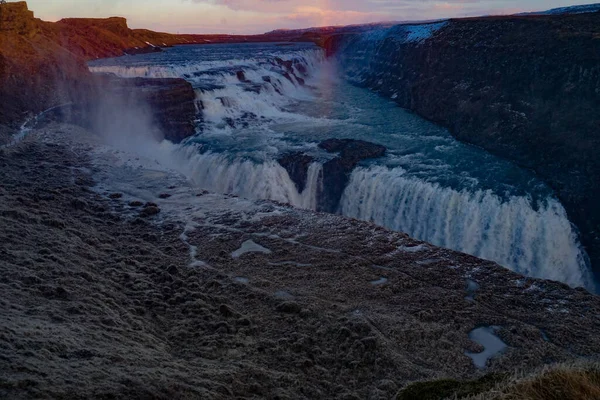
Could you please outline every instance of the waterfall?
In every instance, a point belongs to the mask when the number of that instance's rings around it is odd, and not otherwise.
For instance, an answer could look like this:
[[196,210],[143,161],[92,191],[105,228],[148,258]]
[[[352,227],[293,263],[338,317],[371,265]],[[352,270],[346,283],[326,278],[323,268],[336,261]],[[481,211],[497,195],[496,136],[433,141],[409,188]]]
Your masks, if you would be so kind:
[[[447,166],[446,173],[470,177],[473,166],[485,165],[495,172],[505,167],[488,156],[468,151],[460,146],[447,146],[448,153],[428,148],[432,136],[420,135],[429,129],[402,114],[388,115],[395,112],[382,103],[370,108],[363,105],[376,100],[366,97],[354,98],[355,92],[343,91],[338,101],[337,81],[327,70],[323,51],[317,48],[279,49],[272,45],[257,52],[229,47],[192,47],[148,56],[152,61],[136,58],[95,61],[90,68],[93,72],[112,73],[122,77],[184,78],[193,85],[203,126],[202,133],[179,145],[163,142],[158,151],[152,150],[147,155],[182,173],[199,187],[218,193],[232,194],[252,199],[268,199],[310,210],[318,210],[319,194],[329,189],[323,186],[323,163],[332,155],[318,153],[317,141],[332,137],[365,139],[393,147],[392,138],[405,131],[395,151],[400,154],[406,149],[422,152],[427,159]],[[561,281],[573,286],[594,287],[585,252],[579,246],[577,235],[562,206],[550,193],[541,195],[542,201],[533,200],[521,193],[532,193],[533,184],[525,179],[506,179],[510,174],[495,176],[491,183],[469,185],[457,190],[449,183],[431,183],[440,177],[436,169],[430,169],[418,176],[395,164],[384,165],[391,159],[381,159],[381,165],[354,169],[337,210],[343,215],[372,222],[434,244],[494,261],[524,275]],[[358,45],[341,60],[347,77],[355,83],[371,77],[370,56],[378,47]],[[305,189],[300,193],[286,170],[275,160],[288,151],[309,153],[316,161],[309,165]],[[376,41],[384,37],[417,43],[443,27],[443,23],[383,30],[360,36],[361,40]],[[502,196],[504,189],[494,186],[496,178],[507,187],[514,186],[524,190]],[[468,163],[457,163],[456,171],[451,170],[456,160],[470,157]],[[319,100],[312,85],[326,94]],[[331,129],[332,124],[344,123],[344,129]],[[362,120],[346,124],[358,114]],[[305,113],[306,104],[315,106]],[[139,152],[145,146],[135,145]],[[300,103],[304,108],[293,108]]]
[[94,64],[89,67],[93,73],[110,73],[123,78],[145,77],[154,78],[184,78],[194,85],[198,107],[202,112],[203,120],[221,129],[251,120],[280,118],[290,115],[282,109],[294,100],[310,98],[309,90],[304,87],[305,79],[313,75],[325,60],[324,52],[320,49],[310,49],[281,54],[234,60],[222,60],[190,61],[175,63],[171,61],[152,65],[112,65]]
[[405,171],[400,168],[371,167],[358,169],[354,171],[342,198],[340,208],[343,215],[373,222],[391,229],[404,232],[418,239],[494,261],[524,275],[561,281],[574,286],[590,286],[592,281],[577,235],[562,206],[556,199],[550,198],[535,208],[529,198],[514,196],[505,200],[489,191],[458,191],[406,176]]
[[186,175],[198,186],[217,193],[232,194],[251,199],[267,199],[289,204],[299,208],[315,210],[317,205],[317,194],[322,171],[322,165],[318,163],[313,163],[309,166],[307,183],[305,189],[300,193],[284,168],[275,161],[256,162],[248,159],[231,157],[225,154],[207,153],[199,153],[193,145],[177,149],[178,170]]

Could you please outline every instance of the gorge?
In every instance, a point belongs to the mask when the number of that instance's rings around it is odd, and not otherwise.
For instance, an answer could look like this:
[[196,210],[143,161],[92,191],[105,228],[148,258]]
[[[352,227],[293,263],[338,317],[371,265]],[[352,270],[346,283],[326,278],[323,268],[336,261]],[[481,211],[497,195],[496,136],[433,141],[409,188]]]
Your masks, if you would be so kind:
[[[360,73],[397,80],[390,63],[382,62],[386,69],[376,70],[378,57],[359,49],[380,49],[379,41],[366,47],[361,41],[386,36],[389,29],[410,29],[402,26],[357,34],[334,36],[324,46],[335,46],[335,40],[350,44],[333,58],[325,59],[322,50],[308,43],[280,46],[270,44],[220,45],[168,49],[163,53],[94,61],[90,65],[94,73],[111,73],[123,78],[183,78],[192,85],[196,93],[198,134],[188,139],[174,155],[178,169],[201,187],[221,193],[229,193],[255,199],[270,199],[313,210],[337,213],[373,222],[435,244],[489,259],[529,276],[548,278],[593,289],[595,285],[587,255],[580,245],[577,232],[550,186],[526,169],[455,140],[445,130],[400,109],[366,90],[352,87],[340,77],[345,75],[353,83],[362,83]],[[448,23],[440,23],[429,29],[427,24],[408,41],[418,45],[432,39]],[[352,139],[357,158],[340,147],[327,149],[324,144],[333,139]],[[370,154],[369,146],[381,146],[383,151]],[[381,58],[394,59],[382,52]]]
[[0,398],[336,398],[411,399],[412,390],[431,383],[431,398],[477,395],[493,398],[522,380],[511,375],[518,368],[525,376],[547,365],[595,365],[600,355],[598,279],[598,143],[600,99],[600,13],[592,6],[579,15],[564,11],[545,14],[455,19],[416,24],[387,24],[270,32],[263,35],[177,35],[130,29],[124,18],[62,20],[54,23],[37,20],[24,2],[0,4],[0,281]]

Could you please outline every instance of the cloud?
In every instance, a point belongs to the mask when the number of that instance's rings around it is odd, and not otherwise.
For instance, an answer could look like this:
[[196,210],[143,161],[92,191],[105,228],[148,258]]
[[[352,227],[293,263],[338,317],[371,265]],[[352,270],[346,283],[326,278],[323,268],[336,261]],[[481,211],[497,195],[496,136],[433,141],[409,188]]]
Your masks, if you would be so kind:
[[[173,1],[155,0],[29,0],[29,6],[41,18],[54,20],[65,17],[106,17],[116,15],[127,17],[130,25],[135,28],[146,28],[170,32],[203,33],[260,33],[279,28],[303,28],[317,26],[354,24],[381,21],[399,21],[436,19],[440,18],[508,13],[526,10],[544,9],[568,5],[571,0],[177,0]],[[589,4],[599,0],[581,0],[578,2]]]

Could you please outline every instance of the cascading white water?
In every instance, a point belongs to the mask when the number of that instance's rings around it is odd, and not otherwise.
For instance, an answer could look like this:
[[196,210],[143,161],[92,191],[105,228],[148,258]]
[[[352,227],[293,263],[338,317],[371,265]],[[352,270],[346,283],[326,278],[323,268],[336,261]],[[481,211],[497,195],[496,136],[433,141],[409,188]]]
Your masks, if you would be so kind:
[[557,200],[549,198],[537,209],[533,208],[528,198],[514,196],[505,201],[489,191],[478,191],[474,193],[446,188],[407,176],[401,168],[370,167],[354,170],[341,202],[341,211],[344,215],[374,222],[392,229],[405,232],[414,237],[441,246],[457,250],[495,261],[522,274],[565,282],[575,286],[588,286],[591,280],[577,237],[564,209]]
[[[239,59],[240,48],[216,47],[174,49],[174,56],[151,55],[153,62],[141,62],[125,58],[118,62],[100,61],[90,68],[93,72],[113,73],[122,77],[180,77],[192,83],[202,115],[203,132],[180,146],[165,142],[147,151],[146,157],[154,157],[160,163],[181,172],[200,187],[215,192],[233,194],[254,199],[269,199],[316,211],[321,190],[323,169],[320,161],[309,165],[305,190],[300,193],[286,170],[275,160],[286,152],[307,152],[321,161],[331,158],[317,149],[317,142],[332,137],[362,139],[387,145],[389,157],[381,160],[380,166],[360,167],[353,172],[341,200],[339,212],[347,216],[370,221],[391,229],[405,232],[418,239],[495,261],[524,275],[559,280],[574,286],[593,287],[593,281],[582,250],[564,209],[549,191],[540,194],[537,182],[488,155],[455,141],[449,134],[395,108],[379,97],[373,97],[365,90],[353,89],[337,81],[324,59],[323,50],[314,48],[306,50],[257,47],[245,48],[246,57]],[[534,208],[531,200],[522,193],[533,193],[544,203]],[[481,165],[493,172],[490,180],[477,174]],[[463,190],[453,190],[452,177],[461,177]],[[411,31],[407,37],[416,40],[428,32]],[[513,190],[518,194],[501,197],[497,194]],[[145,148],[142,144],[136,144],[137,152]]]
[[97,73],[109,73],[126,78],[142,77],[159,78],[184,78],[194,85],[198,104],[202,110],[203,120],[217,125],[227,119],[231,121],[246,116],[259,117],[272,119],[290,116],[283,109],[286,105],[295,100],[308,98],[309,94],[300,80],[313,74],[325,60],[325,53],[319,49],[311,49],[286,54],[268,55],[260,57],[243,59],[198,61],[179,64],[167,63],[159,65],[101,65],[89,67],[91,71]]
[[313,210],[317,209],[317,194],[322,169],[322,165],[318,163],[312,163],[309,167],[306,188],[300,194],[284,168],[275,161],[267,161],[260,163],[245,159],[232,159],[223,154],[205,153],[200,153],[192,146],[177,149],[177,159],[181,160],[176,168],[187,176],[200,187],[217,193],[232,194],[253,199],[268,199],[290,204],[296,207]]

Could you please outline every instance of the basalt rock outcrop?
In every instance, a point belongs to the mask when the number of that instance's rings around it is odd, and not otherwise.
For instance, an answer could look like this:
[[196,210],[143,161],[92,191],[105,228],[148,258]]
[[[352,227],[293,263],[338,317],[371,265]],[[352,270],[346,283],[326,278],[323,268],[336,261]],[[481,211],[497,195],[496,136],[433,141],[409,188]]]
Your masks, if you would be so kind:
[[341,139],[329,139],[319,144],[319,147],[330,153],[338,153],[337,157],[327,162],[323,166],[323,172],[322,191],[319,195],[320,210],[327,212],[336,212],[338,208],[340,200],[348,182],[353,169],[363,160],[382,157],[386,151],[386,147],[361,140]]
[[[330,153],[338,153],[336,158],[326,161],[323,165],[320,188],[317,194],[317,207],[318,211],[334,213],[337,211],[341,197],[348,183],[351,174],[355,167],[363,160],[382,157],[386,152],[386,148],[380,145],[360,140],[348,139],[329,139],[320,143],[319,147]],[[284,167],[300,193],[303,191],[307,183],[309,165],[316,161],[313,157],[300,152],[286,154],[277,160]]]
[[471,143],[537,172],[555,191],[568,212],[570,218],[581,230],[581,237],[598,276],[600,268],[600,159],[596,154],[600,144],[600,12],[574,15],[490,17],[455,20],[420,26],[398,26],[364,35],[335,35],[321,41],[329,55],[336,55],[349,79],[356,84],[373,89],[426,118],[447,127],[457,139]]
[[296,187],[300,194],[305,189],[307,182],[309,166],[316,160],[312,157],[299,152],[285,154],[277,160],[281,166],[285,168]]
[[108,78],[109,84],[112,89],[112,94],[119,99],[128,99],[142,105],[147,105],[152,123],[156,125],[163,134],[164,138],[176,143],[195,134],[194,116],[196,116],[195,93],[191,84],[183,79],[172,79],[168,78],[158,79],[135,78],[131,79]]
[[182,79],[164,78],[160,79],[138,78],[131,79],[119,78],[109,75],[93,75],[88,79],[91,83],[86,95],[81,102],[71,103],[51,109],[38,116],[28,124],[28,128],[38,128],[52,122],[66,122],[84,127],[103,136],[108,135],[122,134],[127,131],[142,129],[150,130],[149,135],[159,140],[166,139],[176,144],[196,133],[194,120],[196,115],[195,94],[190,83]]

